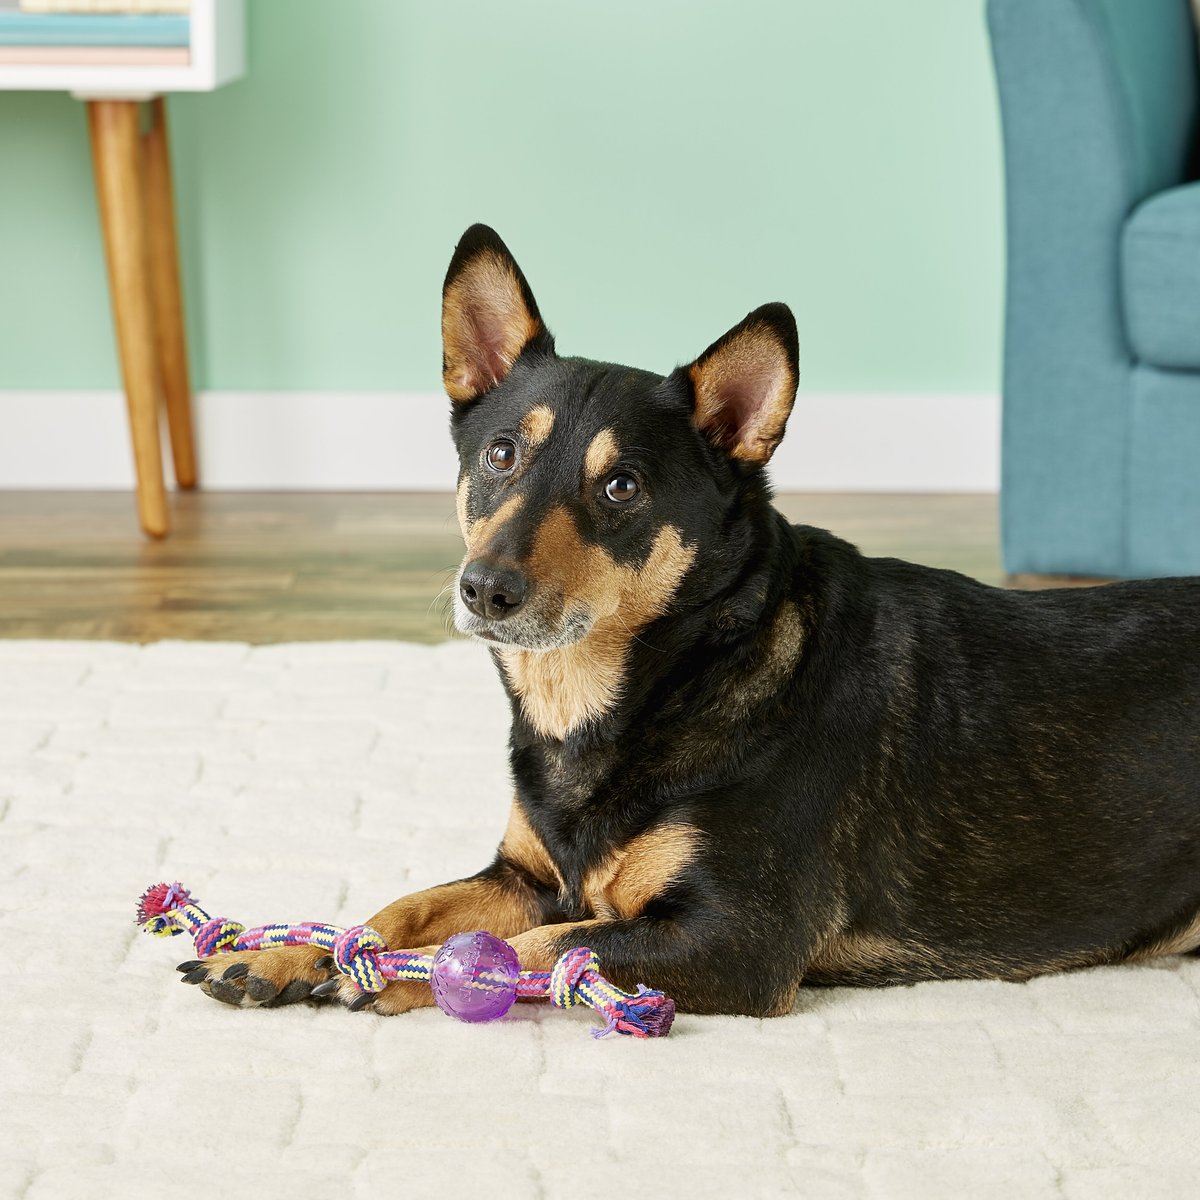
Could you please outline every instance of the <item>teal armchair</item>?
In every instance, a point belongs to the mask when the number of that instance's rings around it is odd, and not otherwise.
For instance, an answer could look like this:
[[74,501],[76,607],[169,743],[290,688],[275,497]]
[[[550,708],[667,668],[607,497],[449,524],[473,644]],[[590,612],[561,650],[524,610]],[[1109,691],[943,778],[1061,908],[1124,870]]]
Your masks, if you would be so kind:
[[1003,117],[1007,196],[1007,260],[1001,497],[1004,561],[1008,572],[1128,577],[1200,573],[1200,182],[1191,182],[1198,118],[1197,37],[1188,0],[988,0],[988,17]]

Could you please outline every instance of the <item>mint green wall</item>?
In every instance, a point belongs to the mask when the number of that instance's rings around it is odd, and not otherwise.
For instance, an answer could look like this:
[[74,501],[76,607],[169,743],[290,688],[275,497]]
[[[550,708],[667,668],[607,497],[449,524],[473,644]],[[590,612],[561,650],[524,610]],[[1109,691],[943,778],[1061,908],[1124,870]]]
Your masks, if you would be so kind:
[[[791,302],[799,320],[806,391],[995,391],[998,385],[1002,236],[999,132],[980,1],[967,0],[428,0],[250,0],[250,77],[218,93],[172,100],[174,154],[194,371],[199,386],[232,389],[434,389],[439,381],[438,300],[442,275],[457,235],[474,219],[494,224],[522,262],[562,350],[666,369],[691,357],[753,306],[773,298]],[[116,380],[83,109],[64,95],[0,94],[0,388],[110,388]]]

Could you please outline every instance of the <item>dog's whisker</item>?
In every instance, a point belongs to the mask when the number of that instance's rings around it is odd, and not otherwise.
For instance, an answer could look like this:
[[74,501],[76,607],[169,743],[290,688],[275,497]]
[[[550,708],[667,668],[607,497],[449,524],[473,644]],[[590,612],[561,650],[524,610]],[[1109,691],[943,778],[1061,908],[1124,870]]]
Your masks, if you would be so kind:
[[614,614],[620,622],[626,633],[630,636],[631,640],[656,653],[667,653],[666,649],[653,646],[642,638],[631,628],[618,611]]
[[429,604],[426,615],[428,616],[437,610],[441,616],[444,624],[449,628],[449,622],[453,609],[452,601],[443,593],[439,593]]

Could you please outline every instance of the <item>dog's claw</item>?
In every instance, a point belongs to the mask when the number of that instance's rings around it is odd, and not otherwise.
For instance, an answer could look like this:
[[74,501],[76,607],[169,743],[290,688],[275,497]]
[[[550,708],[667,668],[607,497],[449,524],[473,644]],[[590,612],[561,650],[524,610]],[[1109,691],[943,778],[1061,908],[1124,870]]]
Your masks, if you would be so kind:
[[326,955],[317,959],[313,965],[315,969],[328,971],[333,969],[335,965],[334,959],[332,955]]
[[249,974],[249,965],[246,963],[236,963],[225,970],[222,977],[225,980],[233,980]]
[[181,982],[194,985],[200,983],[205,980],[208,974],[208,968],[202,964],[182,975]]
[[183,973],[190,972],[203,965],[202,960],[191,960],[177,964],[176,971]]
[[323,999],[335,994],[340,984],[340,979],[334,978],[325,981],[315,986],[310,993],[311,997]]
[[348,1004],[347,1007],[351,1012],[357,1012],[362,1010],[372,1003],[374,998],[373,993],[363,992]]

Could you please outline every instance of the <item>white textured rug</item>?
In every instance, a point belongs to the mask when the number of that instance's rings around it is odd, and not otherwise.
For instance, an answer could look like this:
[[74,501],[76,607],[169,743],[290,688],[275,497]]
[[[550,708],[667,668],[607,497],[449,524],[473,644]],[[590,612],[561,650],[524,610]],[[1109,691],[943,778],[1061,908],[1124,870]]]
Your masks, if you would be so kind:
[[403,1196],[562,1197],[584,1195],[727,1197],[1183,1197],[1197,1194],[1200,1117],[1200,960],[1179,960],[1046,978],[1028,984],[948,983],[878,991],[812,990],[791,1017],[768,1021],[681,1017],[663,1042],[589,1038],[590,1015],[525,1005],[499,1024],[467,1027],[430,1010],[390,1019],[322,1007],[234,1011],[179,983],[174,967],[191,943],[142,937],[131,921],[139,889],[158,878],[182,878],[212,911],[254,923],[278,918],[358,921],[400,893],[472,872],[489,860],[507,815],[506,708],[485,654],[469,645],[343,644],[276,646],[0,642],[0,1095],[0,1197],[51,1198]]

